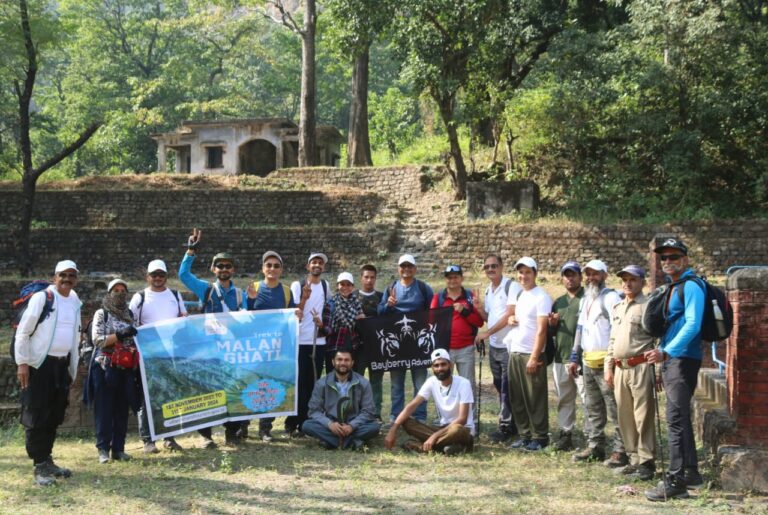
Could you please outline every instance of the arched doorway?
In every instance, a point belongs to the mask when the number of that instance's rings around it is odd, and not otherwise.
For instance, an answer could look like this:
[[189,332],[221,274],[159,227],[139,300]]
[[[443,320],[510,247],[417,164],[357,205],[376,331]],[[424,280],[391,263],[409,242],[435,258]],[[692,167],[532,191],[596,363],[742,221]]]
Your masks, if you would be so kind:
[[239,151],[239,173],[246,174],[257,175],[263,177],[276,169],[276,147],[268,141],[261,139],[254,139],[240,146]]

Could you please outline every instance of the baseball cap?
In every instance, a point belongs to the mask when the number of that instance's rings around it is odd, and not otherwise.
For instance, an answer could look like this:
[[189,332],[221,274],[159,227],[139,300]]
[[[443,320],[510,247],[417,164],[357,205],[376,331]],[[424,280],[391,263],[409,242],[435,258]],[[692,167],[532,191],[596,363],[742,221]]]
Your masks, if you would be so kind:
[[431,357],[431,364],[438,360],[442,359],[446,360],[450,362],[451,360],[450,354],[447,350],[440,348],[433,350]]
[[273,251],[268,251],[263,254],[262,259],[262,263],[266,262],[267,258],[273,257],[277,259],[280,263],[282,266],[283,262],[283,261],[281,257],[277,252]]
[[404,263],[409,263],[415,266],[416,266],[416,261],[414,257],[412,255],[408,254],[402,254],[398,260],[398,266],[402,265]]
[[514,268],[517,270],[520,266],[526,266],[535,270],[537,270],[537,265],[536,261],[532,258],[527,256],[519,259],[516,263]]
[[447,276],[454,273],[456,274],[463,275],[463,271],[461,266],[459,265],[448,265],[444,271],[444,275]]
[[147,268],[147,273],[152,273],[159,270],[163,272],[167,273],[167,269],[166,265],[163,260],[158,259],[150,262]]
[[219,261],[227,261],[231,262],[234,267],[235,261],[232,255],[228,252],[220,252],[213,257],[211,267],[215,266]]
[[79,271],[75,262],[71,260],[63,260],[58,262],[55,268],[55,274],[66,270],[72,269],[79,273]]
[[311,262],[314,258],[318,258],[318,257],[322,259],[324,264],[328,263],[328,258],[324,253],[318,252],[315,252],[311,253],[307,261],[307,263]]
[[123,280],[119,278],[114,278],[108,285],[107,291],[110,292],[116,285],[121,284],[125,286],[127,290],[128,288],[128,284]]
[[352,274],[348,272],[343,272],[338,275],[337,282],[337,284],[342,282],[343,281],[347,281],[354,285],[354,279]]
[[641,267],[637,265],[628,265],[615,275],[620,277],[624,274],[629,274],[639,278],[644,279],[646,275],[645,270]]
[[669,238],[660,245],[654,249],[654,253],[660,253],[663,249],[668,248],[680,250],[684,255],[688,256],[688,247],[680,239],[674,238]]
[[601,272],[608,273],[608,267],[604,262],[600,260],[595,259],[588,262],[584,267],[584,269],[589,269]]
[[578,262],[574,261],[567,261],[561,268],[561,275],[563,275],[565,271],[566,271],[570,270],[580,274],[582,273],[581,267]]

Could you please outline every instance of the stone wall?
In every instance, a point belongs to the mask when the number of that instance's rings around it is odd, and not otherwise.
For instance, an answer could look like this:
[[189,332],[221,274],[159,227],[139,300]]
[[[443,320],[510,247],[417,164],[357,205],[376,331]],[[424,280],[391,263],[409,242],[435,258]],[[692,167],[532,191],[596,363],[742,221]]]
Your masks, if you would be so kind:
[[[368,192],[343,192],[330,194],[319,191],[198,190],[160,191],[131,190],[125,191],[55,191],[43,190],[36,193],[33,220],[44,227],[94,227],[105,228],[128,227],[180,227],[189,228],[195,225],[223,228],[271,225],[293,225],[316,226],[320,224],[351,225],[365,223],[375,217],[384,201],[380,195]],[[14,219],[21,211],[22,200],[19,191],[0,191],[0,219],[7,223]]]

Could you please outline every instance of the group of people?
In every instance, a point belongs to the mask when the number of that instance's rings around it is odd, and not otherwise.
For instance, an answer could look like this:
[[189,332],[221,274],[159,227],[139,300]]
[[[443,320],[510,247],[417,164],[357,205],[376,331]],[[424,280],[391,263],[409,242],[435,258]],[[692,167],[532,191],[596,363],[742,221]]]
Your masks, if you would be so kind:
[[[417,276],[416,259],[407,253],[398,259],[399,278],[382,291],[376,290],[377,268],[369,264],[361,267],[358,290],[352,273],[338,274],[335,291],[322,276],[329,259],[319,251],[308,255],[305,278],[288,286],[281,283],[284,262],[278,252],[266,251],[261,260],[263,279],[240,289],[233,284],[237,263],[230,253],[216,253],[211,262],[212,283],[197,277],[192,271],[202,234],[194,229],[179,269],[180,281],[199,298],[204,313],[293,308],[299,320],[297,414],[285,418],[284,429],[291,438],[316,437],[326,448],[361,448],[382,429],[383,371],[367,369],[358,355],[364,343],[354,328],[358,319],[394,312],[406,313],[442,307],[453,307],[449,349],[437,348],[431,355],[432,378],[426,368],[410,368],[414,398],[406,403],[406,369],[391,369],[391,407],[384,447],[393,448],[401,427],[412,437],[402,448],[419,452],[465,453],[473,450],[478,418],[474,360],[488,342],[493,383],[499,395],[498,427],[488,438],[511,448],[536,453],[550,445],[546,355],[547,341],[554,350],[552,372],[557,401],[557,451],[573,450],[578,396],[585,412],[586,447],[572,456],[575,461],[600,461],[624,474],[643,480],[654,478],[657,444],[654,432],[657,387],[666,389],[670,457],[668,474],[645,495],[652,501],[687,496],[687,487],[701,484],[691,422],[690,405],[701,361],[700,330],[705,301],[701,289],[690,281],[682,283],[683,295],[671,295],[668,308],[671,324],[659,342],[645,332],[640,322],[645,304],[645,271],[637,265],[626,266],[617,274],[623,283],[621,293],[607,287],[608,267],[598,259],[582,265],[572,260],[562,265],[560,276],[566,293],[554,300],[537,284],[539,268],[533,257],[521,257],[514,265],[516,281],[505,277],[502,257],[487,255],[482,266],[489,283],[483,294],[464,288],[462,266],[450,265],[444,271],[445,289],[437,293]],[[130,460],[124,446],[130,408],[137,412],[145,453],[160,452],[150,437],[143,392],[138,377],[134,337],[139,326],[188,315],[181,294],[167,286],[168,268],[162,260],[154,260],[147,266],[147,287],[128,298],[128,284],[119,278],[112,281],[89,330],[94,345],[84,397],[94,407],[98,461]],[[15,349],[27,451],[34,464],[35,483],[49,485],[72,472],[53,463],[52,446],[66,407],[69,387],[77,368],[81,304],[74,290],[80,274],[74,261],[58,262],[50,288],[31,297],[16,334]],[[683,241],[671,238],[657,248],[663,270],[674,283],[692,273]],[[248,435],[248,422],[225,423],[225,443],[235,446]],[[273,418],[260,418],[258,436],[264,442],[272,441]],[[210,427],[199,431],[204,448],[216,448]],[[440,420],[427,422],[427,401],[433,400]],[[173,437],[164,439],[163,446],[171,450],[183,450]],[[609,417],[616,429],[609,443],[604,431]],[[52,299],[53,309],[44,317],[44,305]]]

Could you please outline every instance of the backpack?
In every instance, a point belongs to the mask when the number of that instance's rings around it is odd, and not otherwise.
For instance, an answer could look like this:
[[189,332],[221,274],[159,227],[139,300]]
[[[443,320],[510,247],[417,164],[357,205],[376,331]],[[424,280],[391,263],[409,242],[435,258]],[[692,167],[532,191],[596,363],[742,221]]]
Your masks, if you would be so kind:
[[[544,349],[545,365],[548,366],[553,363],[557,350],[557,346],[555,338],[549,337],[549,330],[548,334],[545,340],[545,347]],[[520,297],[525,290],[520,289],[515,300],[519,300]]]
[[[428,297],[426,284],[422,281],[415,279],[415,282],[425,302],[424,309],[427,310],[430,308],[431,301],[432,299]],[[389,288],[388,291],[390,295],[396,286],[398,282],[396,279]]]
[[[218,299],[222,306],[227,306],[220,289],[216,283],[209,283],[209,284],[205,291],[203,298],[200,300],[202,308],[204,312],[206,307],[211,301],[214,290]],[[235,287],[236,299],[238,310],[242,307],[242,289]]]
[[[321,282],[323,290],[323,304],[327,303],[328,295],[328,291],[329,287],[328,282],[324,279],[322,279]],[[306,277],[299,282],[299,291],[301,297],[301,292],[307,283]]]
[[[139,293],[140,299],[139,304],[135,307],[139,314],[136,318],[136,322],[137,326],[142,326],[142,317],[143,305],[145,301],[146,291],[147,290],[143,289],[137,293]],[[179,292],[176,290],[168,288],[177,300],[178,306],[178,312],[177,316],[181,317],[183,313],[181,307],[181,300]]]
[[[467,290],[462,287],[462,291],[469,305],[473,307],[473,296],[471,291]],[[438,295],[438,307],[442,307],[445,301],[447,294],[447,290],[443,289]],[[472,326],[472,335],[475,336],[479,332],[479,328]]]
[[30,300],[34,294],[44,291],[46,298],[42,311],[30,336],[32,336],[38,327],[50,314],[53,310],[54,297],[53,292],[47,289],[50,285],[48,281],[38,280],[24,285],[21,289],[18,298],[12,302],[12,308],[15,312],[12,322],[12,333],[10,345],[10,355],[12,363],[16,366],[15,355],[15,343],[16,333],[22,317],[28,306]]
[[[508,298],[509,294],[509,291],[513,282],[511,279],[508,279],[504,287],[505,293],[505,294]],[[486,289],[485,294],[486,296],[490,294],[491,292],[491,285],[489,285]],[[502,282],[503,280],[505,278],[502,278]]]
[[[288,308],[292,299],[292,294],[289,287],[281,283],[280,283],[282,287],[284,296],[285,308]],[[254,281],[253,286],[257,295],[260,289],[260,285],[261,281]]]
[[[94,318],[92,316],[81,333],[79,349],[80,363],[88,367],[89,367],[95,348],[92,336],[92,330]],[[104,321],[106,325],[108,318],[108,311],[104,310]]]

